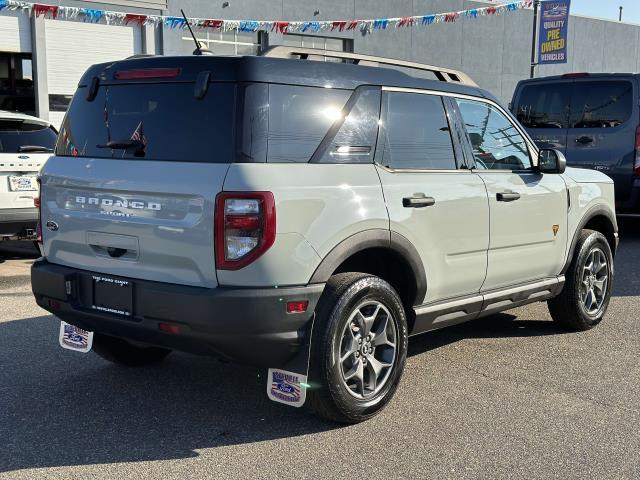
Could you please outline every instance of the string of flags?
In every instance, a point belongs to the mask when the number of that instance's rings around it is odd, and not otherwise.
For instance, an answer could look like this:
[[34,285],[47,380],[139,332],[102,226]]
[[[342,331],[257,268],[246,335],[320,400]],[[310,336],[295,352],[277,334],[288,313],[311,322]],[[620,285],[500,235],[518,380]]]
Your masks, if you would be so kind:
[[103,23],[115,25],[147,25],[172,29],[185,29],[188,22],[191,27],[214,30],[251,32],[266,31],[281,33],[299,33],[329,31],[359,31],[366,35],[376,30],[386,30],[392,28],[409,28],[419,26],[426,26],[439,23],[454,23],[461,19],[475,19],[485,16],[501,15],[530,7],[534,0],[521,0],[503,4],[452,12],[403,17],[357,20],[284,21],[258,20],[236,20],[193,18],[185,19],[181,17],[171,16],[136,14],[95,9],[41,4],[15,0],[0,0],[0,10],[19,11],[24,12],[31,16],[91,23]]

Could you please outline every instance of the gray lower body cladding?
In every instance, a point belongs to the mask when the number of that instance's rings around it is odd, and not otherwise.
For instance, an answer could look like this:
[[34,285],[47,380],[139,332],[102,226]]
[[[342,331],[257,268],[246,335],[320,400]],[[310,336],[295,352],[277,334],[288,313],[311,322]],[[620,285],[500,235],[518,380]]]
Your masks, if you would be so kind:
[[[271,367],[278,367],[286,364],[304,346],[316,305],[325,285],[319,284],[297,287],[271,288],[218,288],[210,289],[111,276],[57,265],[40,259],[32,266],[32,289],[38,304],[62,320],[87,330],[148,344],[199,354],[221,356],[242,363]],[[132,313],[130,317],[93,310],[93,274],[131,282],[133,286]],[[305,313],[286,313],[286,304],[290,301],[308,301],[308,307]],[[170,333],[160,330],[160,323],[176,325],[179,333]]]

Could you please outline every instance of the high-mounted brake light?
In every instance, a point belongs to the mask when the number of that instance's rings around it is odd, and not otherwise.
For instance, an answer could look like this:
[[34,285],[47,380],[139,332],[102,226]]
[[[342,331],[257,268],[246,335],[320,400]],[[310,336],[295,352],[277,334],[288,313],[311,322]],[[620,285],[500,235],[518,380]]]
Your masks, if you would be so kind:
[[578,72],[574,73],[571,73],[563,74],[561,78],[584,78],[589,77],[589,73],[585,72]]
[[157,78],[174,78],[178,76],[180,72],[180,68],[151,68],[147,69],[138,69],[115,71],[114,78],[118,80],[152,79]]
[[636,177],[640,177],[640,128],[639,126],[636,130],[635,141],[635,149],[634,170],[634,176]]
[[219,194],[216,199],[215,224],[215,242],[216,264],[217,268],[223,270],[237,270],[253,262],[272,246],[275,240],[276,225],[275,206],[274,198],[272,192],[225,192]]

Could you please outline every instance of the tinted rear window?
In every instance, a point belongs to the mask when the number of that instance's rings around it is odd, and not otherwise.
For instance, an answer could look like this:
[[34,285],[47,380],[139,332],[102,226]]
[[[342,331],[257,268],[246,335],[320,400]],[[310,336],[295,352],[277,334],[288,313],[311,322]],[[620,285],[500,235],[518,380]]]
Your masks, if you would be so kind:
[[546,84],[525,86],[522,90],[518,101],[518,105],[515,113],[519,122],[529,128],[567,128],[568,123],[571,88],[571,83],[550,83]]
[[233,161],[234,137],[235,84],[211,84],[205,97],[201,99],[194,98],[194,83],[168,83],[164,84],[134,84],[100,87],[96,98],[92,101],[86,101],[86,88],[80,88],[74,98],[62,126],[56,150],[56,155],[123,159],[121,158],[197,162],[226,163]]
[[611,128],[620,125],[628,120],[632,112],[633,90],[632,82],[627,81],[590,81],[586,82],[575,82],[571,102],[570,128]]
[[55,144],[57,135],[54,129],[46,125],[25,120],[0,119],[0,153],[8,153],[29,152],[33,153],[40,152],[52,151]]
[[534,85],[527,85],[522,88],[515,110],[518,119],[526,128],[611,128],[625,123],[630,117],[632,112],[633,92],[633,84],[628,81],[588,81],[549,83]]

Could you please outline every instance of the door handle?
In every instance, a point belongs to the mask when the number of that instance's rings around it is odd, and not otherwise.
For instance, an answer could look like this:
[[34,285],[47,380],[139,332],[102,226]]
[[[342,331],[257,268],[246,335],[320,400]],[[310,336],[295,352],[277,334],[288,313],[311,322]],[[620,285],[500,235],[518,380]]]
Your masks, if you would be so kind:
[[520,199],[520,194],[516,192],[509,191],[507,192],[501,192],[496,194],[497,201],[504,202],[511,202]]
[[435,204],[435,200],[433,197],[429,197],[425,196],[416,195],[411,197],[403,197],[403,207],[410,208],[422,208],[432,206]]
[[594,139],[591,137],[586,136],[582,136],[577,138],[576,139],[576,143],[584,144],[588,144],[593,142]]

